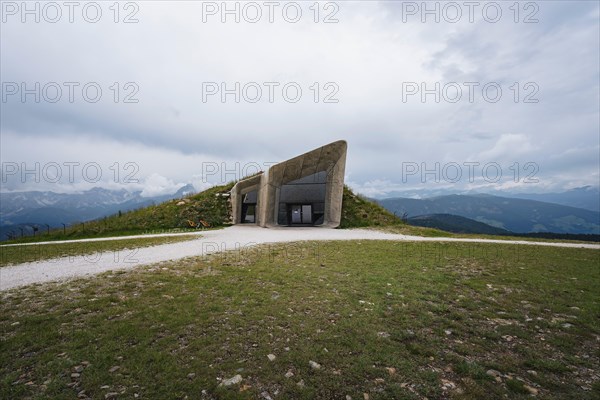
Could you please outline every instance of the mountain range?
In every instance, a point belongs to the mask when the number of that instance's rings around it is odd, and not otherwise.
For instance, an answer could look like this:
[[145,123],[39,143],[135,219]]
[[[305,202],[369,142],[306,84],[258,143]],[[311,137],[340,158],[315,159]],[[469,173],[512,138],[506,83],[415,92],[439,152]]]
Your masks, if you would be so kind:
[[516,198],[534,200],[585,209],[593,211],[600,212],[600,189],[597,187],[585,186],[558,193],[515,193],[510,195],[509,197]]
[[180,198],[197,191],[189,184],[180,188],[176,193],[151,197],[145,197],[141,195],[141,191],[130,192],[126,190],[112,190],[101,188],[95,188],[79,193],[67,194],[48,191],[10,192],[0,194],[0,240],[5,240],[7,231],[18,231],[22,227],[26,233],[31,234],[34,225],[44,230],[48,224],[51,228],[95,219],[110,215],[156,204],[175,198]]
[[383,197],[377,197],[378,200],[393,198],[400,198],[423,199],[446,196],[455,194],[466,195],[488,194],[493,196],[513,198],[533,200],[563,205],[600,212],[600,188],[592,186],[584,186],[571,189],[561,192],[539,193],[532,193],[508,191],[497,191],[493,190],[484,192],[473,190],[434,189],[416,189],[392,192]]
[[464,217],[450,214],[431,214],[427,215],[422,215],[410,218],[407,218],[406,222],[411,225],[425,227],[440,229],[448,232],[459,233],[472,233],[494,235],[508,235],[512,233],[504,229],[499,228]]
[[[422,198],[395,197],[375,201],[398,216],[405,216],[409,224],[433,227],[454,232],[494,234],[504,234],[508,231],[518,233],[547,232],[574,234],[600,234],[600,214],[597,210],[600,199],[598,188],[588,186],[559,193],[533,194],[513,194],[508,197],[485,194],[453,194]],[[185,185],[174,194],[150,197],[143,197],[140,192],[95,188],[81,193],[69,194],[37,191],[0,193],[0,240],[5,240],[8,232],[18,232],[22,227],[26,235],[31,233],[35,225],[40,230],[47,229],[45,225],[54,228],[100,218],[105,216],[140,208],[197,192],[192,185]],[[414,197],[426,196],[439,192],[421,191],[404,192],[407,196]]]
[[547,232],[575,234],[600,234],[600,212],[558,204],[533,200],[503,197],[484,194],[476,195],[449,195],[423,199],[399,198],[393,198],[377,200],[382,206],[399,216],[404,216],[409,219],[414,217],[435,214],[450,214],[468,218],[498,228],[518,233]]

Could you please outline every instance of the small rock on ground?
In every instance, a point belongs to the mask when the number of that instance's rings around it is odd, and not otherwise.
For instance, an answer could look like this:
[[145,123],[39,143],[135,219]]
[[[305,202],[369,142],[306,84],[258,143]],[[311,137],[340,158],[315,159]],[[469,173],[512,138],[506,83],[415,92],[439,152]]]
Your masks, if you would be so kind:
[[272,400],[272,398],[269,394],[268,392],[264,391],[262,392],[261,393],[261,397],[266,400]]
[[238,374],[233,377],[228,379],[223,380],[219,385],[220,386],[230,386],[235,384],[239,384],[242,380],[242,376]]
[[527,385],[523,385],[524,388],[532,395],[537,395],[538,393],[538,389],[532,387]]
[[486,371],[486,374],[489,376],[496,377],[500,377],[502,375],[499,371],[491,369],[490,369]]

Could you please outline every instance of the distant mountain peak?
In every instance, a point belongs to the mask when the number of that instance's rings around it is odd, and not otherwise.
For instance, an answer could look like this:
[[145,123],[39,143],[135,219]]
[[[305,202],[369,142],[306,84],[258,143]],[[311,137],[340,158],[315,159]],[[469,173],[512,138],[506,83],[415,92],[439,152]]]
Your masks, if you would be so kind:
[[83,192],[70,194],[47,191],[11,192],[1,193],[0,212],[0,229],[4,225],[11,225],[15,226],[22,223],[48,224],[52,226],[59,226],[63,223],[69,224],[78,221],[86,221],[106,216],[122,211],[127,211],[176,198],[180,198],[196,192],[191,184],[183,185],[175,194],[147,197],[141,196],[141,191],[129,191],[123,188],[115,190],[99,187],[94,187]]
[[196,193],[196,189],[195,188],[192,184],[189,183],[179,188],[175,194],[175,197],[180,197],[185,196]]

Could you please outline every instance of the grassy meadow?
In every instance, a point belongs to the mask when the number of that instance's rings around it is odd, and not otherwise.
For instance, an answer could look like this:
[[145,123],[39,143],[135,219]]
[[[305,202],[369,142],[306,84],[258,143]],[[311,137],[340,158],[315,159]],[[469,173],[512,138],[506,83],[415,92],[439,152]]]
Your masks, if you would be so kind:
[[311,242],[271,245],[165,263],[60,283],[36,285],[0,293],[0,399],[113,399],[129,398],[154,399],[269,399],[475,399],[514,398],[596,399],[600,397],[600,253],[596,250],[500,244],[357,241],[349,242]]

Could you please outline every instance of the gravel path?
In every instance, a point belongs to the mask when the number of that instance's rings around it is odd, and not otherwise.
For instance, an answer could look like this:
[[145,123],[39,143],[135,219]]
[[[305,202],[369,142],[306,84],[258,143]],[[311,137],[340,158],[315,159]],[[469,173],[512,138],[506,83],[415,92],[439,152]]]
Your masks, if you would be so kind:
[[[193,240],[128,250],[107,251],[91,255],[70,257],[20,264],[0,268],[0,291],[31,284],[68,279],[95,274],[111,270],[128,269],[142,265],[194,256],[200,256],[227,250],[237,250],[264,243],[292,242],[312,240],[375,240],[455,242],[467,242],[513,244],[600,249],[600,245],[592,244],[475,239],[443,238],[430,238],[386,233],[372,230],[356,229],[349,230],[314,228],[285,228],[265,229],[260,227],[236,225],[224,229],[198,232],[199,237]],[[84,239],[68,242],[79,242],[109,240],[124,240],[141,236],[122,237],[95,239]],[[140,237],[161,237],[183,235],[189,235],[188,232],[183,234],[168,234],[146,235]],[[63,242],[42,242],[46,244],[65,243]],[[23,244],[24,251],[32,244]]]

